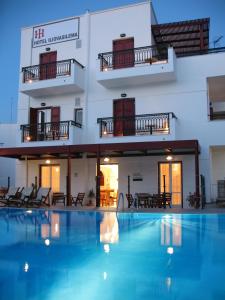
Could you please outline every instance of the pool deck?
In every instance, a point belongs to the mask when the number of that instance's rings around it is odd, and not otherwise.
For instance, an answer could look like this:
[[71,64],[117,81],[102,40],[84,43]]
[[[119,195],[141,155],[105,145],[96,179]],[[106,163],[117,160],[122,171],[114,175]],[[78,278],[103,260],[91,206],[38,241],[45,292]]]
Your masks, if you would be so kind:
[[[183,208],[177,207],[171,208],[167,207],[166,209],[162,208],[129,208],[131,209],[126,208],[118,211],[118,212],[123,213],[123,212],[130,213],[164,213],[169,214],[167,213],[178,214],[225,214],[225,205],[208,204],[207,204],[205,208],[203,209],[187,208]],[[40,207],[43,209],[59,210],[74,211],[90,211],[111,212],[116,212],[117,210],[116,208],[109,208],[105,207],[97,208],[93,206],[82,206],[84,207],[79,206],[65,207],[62,205],[53,205],[55,206],[45,207]],[[4,206],[0,205],[0,208],[3,208],[7,206]],[[32,207],[32,209],[36,209],[34,208]],[[30,206],[29,209],[31,209]]]

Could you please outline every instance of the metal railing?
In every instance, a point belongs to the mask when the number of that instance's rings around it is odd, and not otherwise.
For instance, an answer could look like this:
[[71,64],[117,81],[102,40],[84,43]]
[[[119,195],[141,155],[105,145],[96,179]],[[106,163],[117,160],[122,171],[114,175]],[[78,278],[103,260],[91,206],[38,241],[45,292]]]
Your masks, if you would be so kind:
[[100,124],[100,137],[123,136],[147,135],[162,134],[170,134],[170,118],[177,118],[173,112],[168,113],[146,114],[141,115],[137,115],[130,117],[119,117],[115,118],[111,117],[105,118],[98,118],[96,122]]
[[164,45],[159,45],[157,46],[150,46],[134,48],[129,49],[110,52],[102,53],[98,54],[98,59],[100,59],[100,70],[105,71],[122,68],[131,67],[138,65],[145,64],[153,64],[159,62],[168,62],[168,46]]
[[25,67],[22,68],[23,76],[23,81],[24,83],[42,80],[55,78],[65,76],[70,76],[71,74],[71,64],[74,63],[78,64],[81,68],[85,67],[82,65],[74,59],[67,59],[69,60],[65,60],[48,63],[44,64],[36,65]]
[[42,141],[63,140],[68,140],[69,138],[69,129],[70,125],[72,125],[80,128],[83,126],[82,125],[73,121],[61,121],[59,122],[49,122],[45,123],[31,124],[21,125],[20,127],[22,131],[22,142]]

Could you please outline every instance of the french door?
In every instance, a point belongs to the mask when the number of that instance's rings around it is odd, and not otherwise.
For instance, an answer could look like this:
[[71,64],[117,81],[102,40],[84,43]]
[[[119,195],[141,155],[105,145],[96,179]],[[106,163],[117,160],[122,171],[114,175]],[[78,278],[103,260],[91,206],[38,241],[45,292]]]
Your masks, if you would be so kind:
[[114,100],[113,105],[114,129],[114,136],[128,136],[135,135],[135,99],[133,98],[128,98],[126,99],[122,99]]
[[127,39],[123,39],[115,40],[113,42],[113,69],[117,69],[121,68],[132,67],[134,66],[134,59],[135,61],[134,52],[134,38],[125,38]]
[[167,192],[173,193],[172,194],[172,205],[181,205],[182,203],[182,163],[180,162],[160,162],[159,165],[159,189],[160,193]]
[[57,52],[55,51],[53,52],[49,52],[40,54],[40,74],[39,79],[42,80],[54,78],[56,78],[57,66]]
[[54,192],[59,192],[60,190],[60,166],[58,165],[41,165],[40,168],[40,186],[48,188],[51,187],[53,193]]

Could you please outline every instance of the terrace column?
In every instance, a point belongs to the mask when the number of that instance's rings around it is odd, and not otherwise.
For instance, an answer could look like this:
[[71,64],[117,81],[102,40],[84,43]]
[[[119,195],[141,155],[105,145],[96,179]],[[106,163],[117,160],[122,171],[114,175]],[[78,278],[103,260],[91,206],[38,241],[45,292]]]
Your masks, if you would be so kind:
[[72,205],[71,190],[71,158],[72,157],[68,156],[67,161],[67,192],[66,190],[67,198],[67,206],[71,206]]
[[196,196],[199,196],[200,195],[199,186],[199,155],[198,144],[195,149],[195,190]]
[[97,169],[96,184],[96,207],[100,207],[100,179],[101,175],[100,170],[100,150],[98,146],[97,157]]
[[25,160],[26,167],[25,174],[25,179],[26,183],[25,186],[28,187],[28,160],[26,155]]

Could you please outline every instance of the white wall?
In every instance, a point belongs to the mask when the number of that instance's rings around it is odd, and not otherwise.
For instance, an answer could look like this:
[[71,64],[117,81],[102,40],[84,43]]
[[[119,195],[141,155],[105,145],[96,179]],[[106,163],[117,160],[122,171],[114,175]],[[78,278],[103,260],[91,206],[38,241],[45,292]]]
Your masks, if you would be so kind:
[[[0,187],[3,186],[7,186],[8,182],[8,177],[10,177],[10,182],[11,186],[15,186],[15,163],[16,163],[15,159],[8,158],[4,158],[0,157]],[[16,124],[0,124],[0,148],[13,147],[15,146],[16,128]]]

